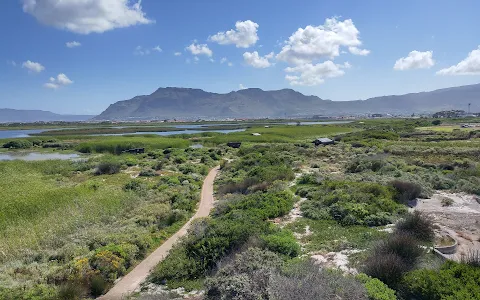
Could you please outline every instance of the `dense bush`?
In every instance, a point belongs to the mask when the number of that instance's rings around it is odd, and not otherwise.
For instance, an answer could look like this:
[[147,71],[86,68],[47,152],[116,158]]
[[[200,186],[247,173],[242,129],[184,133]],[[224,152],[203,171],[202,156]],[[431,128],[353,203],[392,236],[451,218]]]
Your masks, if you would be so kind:
[[311,261],[306,261],[301,263],[297,264],[283,272],[277,272],[271,277],[268,290],[269,298],[263,299],[280,300],[289,300],[293,299],[300,300],[323,299],[327,300],[346,299],[355,299],[357,300],[368,299],[365,287],[358,281],[353,278],[346,276],[342,274],[323,269]]
[[364,268],[364,273],[379,279],[391,287],[397,287],[404,274],[412,269],[416,264],[423,251],[420,247],[420,241],[430,241],[433,237],[433,231],[431,221],[425,218],[420,213],[416,212],[407,216],[404,220],[397,223],[395,232],[384,241],[377,244],[366,260]]
[[366,291],[362,284],[353,278],[343,276],[342,274],[323,270],[311,261],[297,263],[281,268],[284,264],[282,260],[273,253],[255,248],[251,248],[243,253],[239,254],[230,262],[226,262],[213,277],[206,279],[206,298],[210,300],[224,300],[235,299],[246,300],[255,299],[286,300],[295,299],[299,300],[322,299],[328,300],[343,299],[367,299]]
[[391,289],[385,284],[381,281],[375,278],[370,277],[365,274],[361,273],[355,277],[360,281],[364,283],[367,293],[369,300],[396,300],[397,298],[394,290]]
[[376,226],[385,225],[390,223],[392,214],[402,213],[404,208],[393,201],[393,190],[385,186],[376,183],[337,181],[325,181],[317,187],[305,190],[300,187],[297,191],[309,199],[302,205],[302,212],[305,217],[313,219],[332,219],[336,220],[343,225],[361,225]]
[[439,270],[423,269],[413,271],[407,274],[403,280],[403,284],[402,293],[405,299],[422,299],[441,300],[446,299],[450,300],[463,299],[480,299],[480,268],[458,263],[451,261],[446,261]]
[[[184,240],[182,244],[157,266],[152,276],[154,282],[160,283],[166,280],[186,280],[200,278],[204,276],[216,266],[217,261],[243,244],[250,238],[254,236],[268,236],[274,233],[273,229],[266,220],[286,214],[293,206],[293,196],[287,192],[258,192],[247,196],[238,196],[235,200],[223,202],[213,213],[213,218],[197,225],[190,235]],[[288,252],[293,252],[295,247],[288,242],[282,245],[283,241],[273,237],[269,240],[271,247]]]
[[256,248],[251,248],[243,253],[237,255],[231,263],[227,264],[219,270],[215,276],[206,280],[206,299],[215,300],[225,300],[236,299],[240,300],[261,299],[269,299],[268,290],[269,281],[272,273],[282,265],[282,260],[272,252],[266,251]]
[[156,172],[152,169],[144,169],[146,170],[142,170],[139,174],[139,176],[144,177],[152,177],[157,176]]
[[421,195],[422,191],[422,187],[418,184],[416,183],[398,180],[395,180],[390,183],[392,187],[396,190],[397,194],[396,195],[396,200],[400,203],[406,204],[408,201],[413,200],[417,198]]
[[294,236],[292,232],[287,230],[282,230],[278,232],[261,237],[265,244],[266,248],[273,252],[285,255],[289,257],[295,257],[299,254],[301,249]]
[[403,232],[390,235],[386,240],[381,242],[375,247],[374,252],[375,257],[383,256],[387,254],[394,254],[401,258],[408,266],[413,266],[416,262],[418,258],[422,255],[423,251],[419,246],[417,241],[414,237],[409,234]]
[[95,173],[97,175],[110,175],[115,174],[120,172],[121,166],[118,162],[108,161],[104,161],[106,162],[101,162],[97,167]]
[[364,273],[372,277],[377,278],[386,284],[390,287],[396,287],[397,283],[401,280],[402,276],[409,270],[409,266],[397,255],[392,253],[388,253],[380,256],[372,255],[366,260],[363,270]]
[[434,236],[433,223],[431,219],[418,211],[413,212],[415,213],[407,214],[404,219],[400,220],[396,225],[396,231],[401,233],[402,232],[409,234],[422,241],[431,241]]
[[33,143],[31,141],[27,140],[13,140],[3,144],[3,148],[18,149],[27,149],[32,147],[33,145]]
[[357,173],[369,170],[376,172],[386,165],[385,159],[381,158],[360,158],[354,160],[347,165],[346,170],[348,172],[353,173]]

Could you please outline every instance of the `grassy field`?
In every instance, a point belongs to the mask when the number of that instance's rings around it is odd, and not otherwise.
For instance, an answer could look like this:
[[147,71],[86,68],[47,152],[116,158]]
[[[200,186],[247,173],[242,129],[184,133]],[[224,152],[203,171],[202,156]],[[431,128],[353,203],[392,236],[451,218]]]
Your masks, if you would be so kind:
[[[304,125],[300,126],[286,125],[278,125],[267,128],[263,126],[252,127],[243,132],[239,132],[224,134],[204,133],[202,137],[198,138],[199,141],[214,145],[224,144],[233,141],[255,143],[290,143],[297,142],[308,143],[319,137],[332,137],[339,134],[351,132],[356,130],[345,125],[344,126],[326,125]],[[253,133],[259,133],[261,136],[254,136]]]
[[439,126],[433,126],[421,127],[417,128],[418,130],[423,131],[428,131],[447,132],[453,132],[454,130],[469,131],[478,130],[479,128],[474,127],[466,128],[462,128],[461,125],[441,125]]
[[94,223],[117,213],[126,206],[132,204],[133,198],[122,190],[122,186],[129,180],[129,176],[121,173],[111,177],[94,177],[82,175],[72,175],[75,166],[72,162],[64,161],[43,161],[35,162],[12,161],[0,163],[0,196],[3,200],[0,204],[0,231],[2,235],[2,241],[0,245],[0,252],[4,254],[0,261],[17,257],[23,253],[39,249],[44,245],[59,245],[63,244],[60,237],[78,227],[82,227],[89,223]]
[[[372,120],[340,125],[306,125],[298,126],[254,124],[244,132],[225,134],[205,132],[197,134],[162,137],[157,135],[33,137],[19,140],[5,139],[0,144],[18,147],[3,150],[14,151],[83,152],[88,161],[0,162],[0,299],[52,299],[73,284],[83,288],[78,293],[87,298],[97,296],[155,247],[178,229],[194,211],[203,177],[211,166],[222,164],[222,172],[216,183],[219,201],[212,217],[196,225],[194,234],[185,240],[154,272],[152,280],[158,284],[167,281],[170,287],[183,286],[210,289],[212,281],[221,280],[215,270],[219,263],[229,264],[231,257],[246,247],[256,247],[272,253],[288,265],[298,263],[300,257],[352,249],[361,251],[353,256],[354,266],[362,270],[376,242],[391,237],[382,227],[405,216],[405,201],[414,196],[427,197],[437,190],[480,194],[480,166],[478,162],[480,136],[477,131],[438,131],[417,129],[431,125],[432,120],[414,119],[410,120]],[[305,198],[300,208],[304,216],[282,227],[274,224],[277,219],[283,220],[299,198]],[[315,148],[311,142],[318,137],[336,137],[336,145]],[[146,153],[141,155],[120,154],[124,149],[146,147]],[[243,142],[240,150],[228,148],[225,144],[231,141]],[[200,143],[205,148],[193,149],[188,146]],[[24,298],[26,294],[38,296]]]
[[[0,161],[0,263],[0,299],[55,299],[66,284],[75,284],[81,288],[80,294],[94,296],[98,293],[94,283],[102,282],[101,291],[105,290],[117,277],[123,274],[157,245],[180,228],[195,210],[203,177],[219,158],[218,154],[205,149],[171,149],[164,153],[157,149],[154,144],[148,155],[94,155],[82,161]],[[29,298],[28,294],[35,294],[38,298]]]

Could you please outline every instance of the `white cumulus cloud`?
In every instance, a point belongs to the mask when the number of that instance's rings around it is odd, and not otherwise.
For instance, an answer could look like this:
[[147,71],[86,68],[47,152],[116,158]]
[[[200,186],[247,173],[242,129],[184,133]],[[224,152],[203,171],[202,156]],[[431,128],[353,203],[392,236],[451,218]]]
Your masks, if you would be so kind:
[[397,60],[394,66],[394,70],[401,70],[422,69],[426,69],[430,68],[435,65],[435,61],[433,59],[433,51],[428,51],[422,52],[414,50],[415,51],[411,51],[407,57],[403,57]]
[[134,55],[140,55],[138,56],[149,55],[150,53],[150,49],[142,47],[143,46],[137,46],[134,50]]
[[151,54],[152,52],[156,52],[160,53],[163,51],[161,47],[160,46],[156,46],[152,48],[145,48],[142,46],[137,46],[134,50],[134,55],[137,55],[142,56]]
[[64,73],[59,73],[56,78],[52,77],[49,78],[49,82],[45,83],[44,86],[44,87],[52,89],[57,89],[61,87],[61,86],[65,86],[69,85],[73,83],[73,81],[68,78]]
[[224,58],[221,58],[220,63],[223,64],[223,63],[228,62],[228,59],[226,57],[222,57]]
[[436,73],[438,75],[480,75],[480,46],[478,46],[478,49],[471,51],[465,59],[461,61],[456,65],[441,70]]
[[183,54],[180,52],[174,52],[174,56],[180,56]]
[[45,68],[45,67],[39,63],[30,61],[31,60],[26,60],[28,61],[23,62],[22,67],[25,68],[29,70],[29,72],[35,73],[39,73],[46,69]]
[[193,43],[187,47],[185,49],[189,51],[194,55],[205,55],[209,57],[210,57],[214,54],[213,53],[211,49],[209,49],[208,45],[204,44],[196,44],[195,42]]
[[285,78],[289,81],[291,85],[300,85],[311,86],[318,85],[324,83],[325,79],[328,78],[338,77],[344,75],[345,73],[343,69],[351,67],[349,63],[341,64],[336,64],[329,60],[322,63],[314,64],[305,64],[293,67],[288,67],[284,70],[288,73],[292,73],[295,75],[286,75]]
[[76,41],[71,41],[73,42],[68,42],[66,43],[66,47],[71,48],[73,48],[81,46],[81,43]]
[[209,37],[209,41],[215,42],[221,45],[235,44],[237,48],[247,48],[255,44],[259,39],[257,32],[259,25],[251,20],[245,21],[237,21],[235,25],[235,29],[232,29],[225,32],[219,32],[214,35]]
[[350,54],[351,53],[355,55],[365,56],[369,54],[370,52],[370,50],[365,49],[361,49],[357,47],[353,46],[354,47],[349,47]]
[[230,68],[231,66],[232,68],[233,64],[232,62],[228,62],[227,64]]
[[256,68],[267,68],[271,66],[272,64],[269,60],[273,58],[274,57],[274,53],[272,52],[262,57],[260,56],[259,55],[257,51],[253,51],[255,52],[245,52],[243,55],[244,60],[247,64],[252,66]]
[[332,59],[340,55],[340,47],[352,47],[349,51],[353,54],[366,55],[368,50],[362,50],[357,47],[363,44],[359,37],[360,33],[351,19],[340,21],[335,17],[326,20],[324,25],[316,26],[309,25],[304,28],[300,28],[290,36],[288,40],[284,42],[284,46],[276,58],[289,63],[298,65],[310,63],[316,60],[326,57]]
[[147,18],[141,7],[141,0],[134,2],[127,0],[26,0],[22,0],[23,4],[23,11],[33,16],[40,22],[47,25],[77,33],[81,34],[100,33],[118,28],[128,27],[139,24],[147,24],[155,22]]

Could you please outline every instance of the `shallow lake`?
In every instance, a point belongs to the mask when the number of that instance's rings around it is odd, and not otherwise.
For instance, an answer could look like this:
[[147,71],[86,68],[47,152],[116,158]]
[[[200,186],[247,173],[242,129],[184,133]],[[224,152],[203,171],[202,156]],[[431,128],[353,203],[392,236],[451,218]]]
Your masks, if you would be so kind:
[[[311,121],[307,121],[305,122],[300,122],[300,125],[319,125],[340,124],[345,124],[353,122],[351,121]],[[297,125],[297,122],[288,122],[287,125]]]
[[0,130],[0,139],[7,138],[22,138],[29,137],[31,133],[32,134],[35,134],[40,133],[48,129],[42,129],[40,130]]
[[191,130],[175,131],[153,132],[142,132],[130,133],[108,134],[92,134],[92,136],[113,136],[132,135],[141,135],[150,134],[162,136],[166,136],[184,134],[195,134],[207,132],[226,133],[241,132],[247,130],[245,129],[236,129],[232,130]]
[[0,153],[0,161],[18,160],[31,161],[54,160],[63,160],[78,159],[80,156],[77,154],[50,153],[46,153],[24,152],[19,152],[17,153]]
[[[227,133],[245,131],[245,129],[227,130],[196,130],[192,129],[192,130],[186,129],[188,130],[176,131],[154,132],[142,132],[130,133],[108,134],[92,134],[88,136],[95,136],[99,135],[106,136],[136,135],[149,134],[153,134],[157,135],[164,136],[179,134],[195,134],[205,132],[210,132]],[[52,129],[44,129],[40,130],[0,130],[0,139],[15,138],[23,138],[30,137],[30,134],[35,134],[43,132]],[[191,128],[192,125],[183,125]],[[197,126],[197,128],[202,126]]]

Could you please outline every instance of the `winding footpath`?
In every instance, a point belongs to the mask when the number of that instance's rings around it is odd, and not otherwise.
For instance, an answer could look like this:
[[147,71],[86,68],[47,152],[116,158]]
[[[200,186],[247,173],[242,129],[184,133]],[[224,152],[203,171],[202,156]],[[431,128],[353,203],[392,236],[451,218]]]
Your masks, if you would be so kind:
[[186,235],[191,223],[194,219],[208,216],[214,204],[213,189],[213,183],[219,171],[219,166],[218,166],[210,170],[210,171],[203,183],[200,203],[197,211],[193,217],[178,231],[167,240],[132,270],[127,275],[122,278],[103,296],[97,299],[106,300],[117,300],[124,299],[131,294],[139,289],[141,284],[145,281],[150,274],[152,269],[167,256],[169,252],[177,241],[182,237]]

